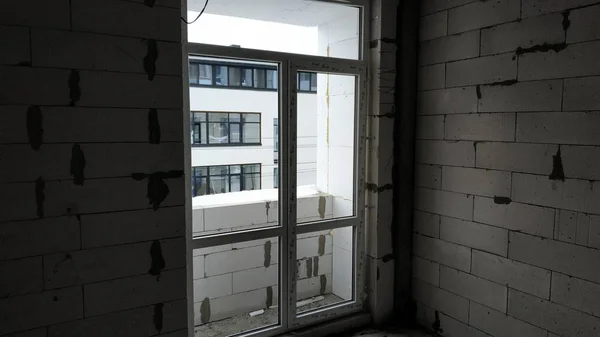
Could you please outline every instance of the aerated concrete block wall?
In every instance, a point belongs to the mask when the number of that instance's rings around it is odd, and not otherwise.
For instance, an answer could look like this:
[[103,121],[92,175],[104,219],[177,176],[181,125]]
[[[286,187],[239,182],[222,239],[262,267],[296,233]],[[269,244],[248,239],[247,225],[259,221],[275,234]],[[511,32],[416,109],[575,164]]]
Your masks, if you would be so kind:
[[182,51],[179,0],[135,1],[103,0],[5,0],[0,3],[0,157],[0,336],[22,337],[117,336],[187,336],[185,228],[184,198],[185,194],[183,135]]
[[422,0],[420,34],[419,102],[417,133],[413,287],[420,323],[444,336],[484,336],[583,337],[600,336],[600,132],[600,1],[584,0]]

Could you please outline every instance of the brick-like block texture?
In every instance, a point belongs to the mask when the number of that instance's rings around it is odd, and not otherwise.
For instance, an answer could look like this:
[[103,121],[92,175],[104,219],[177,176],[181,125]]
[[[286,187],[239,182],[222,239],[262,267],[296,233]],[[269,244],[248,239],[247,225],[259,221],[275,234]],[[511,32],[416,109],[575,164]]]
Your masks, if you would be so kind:
[[[143,1],[46,0],[7,0],[0,4],[0,228],[0,336],[30,337],[121,336],[183,336],[187,333],[185,227],[184,191],[183,108],[180,0],[158,0],[152,8]],[[168,186],[168,194],[162,195],[152,192],[150,182]],[[160,57],[154,59],[154,45]]]
[[597,267],[600,251],[600,96],[600,0],[428,0],[421,3],[417,125],[413,260],[414,298],[417,303],[417,322],[445,336],[542,337],[600,336],[600,272]]

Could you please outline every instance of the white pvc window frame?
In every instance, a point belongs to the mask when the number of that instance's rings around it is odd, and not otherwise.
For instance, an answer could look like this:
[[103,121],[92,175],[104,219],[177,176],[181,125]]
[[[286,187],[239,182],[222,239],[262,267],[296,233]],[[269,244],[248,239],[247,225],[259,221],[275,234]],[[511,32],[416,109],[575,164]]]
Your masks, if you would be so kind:
[[[278,225],[231,233],[205,236],[192,238],[188,251],[188,261],[191,261],[192,250],[246,241],[279,237],[279,305],[280,325],[266,327],[237,335],[244,336],[270,337],[313,324],[340,317],[363,310],[365,295],[365,227],[366,211],[365,189],[366,167],[366,120],[368,104],[368,27],[366,18],[370,17],[368,0],[312,0],[360,7],[360,29],[359,60],[345,59],[259,50],[194,43],[184,43],[184,83],[188,83],[187,56],[213,57],[276,63],[279,67],[279,145],[279,217]],[[354,216],[297,225],[296,212],[296,201],[297,99],[297,73],[303,71],[354,76],[356,80],[355,93],[355,121],[354,192],[355,212]],[[347,227],[354,228],[353,261],[353,300],[342,302],[297,315],[296,304],[296,251],[297,235],[301,234]],[[189,129],[190,119],[184,119],[184,131]],[[191,174],[191,166],[186,168],[186,175]],[[184,104],[189,110],[189,102]],[[186,149],[190,141],[185,141]],[[191,209],[191,199],[187,203]],[[189,262],[188,268],[194,268]]]

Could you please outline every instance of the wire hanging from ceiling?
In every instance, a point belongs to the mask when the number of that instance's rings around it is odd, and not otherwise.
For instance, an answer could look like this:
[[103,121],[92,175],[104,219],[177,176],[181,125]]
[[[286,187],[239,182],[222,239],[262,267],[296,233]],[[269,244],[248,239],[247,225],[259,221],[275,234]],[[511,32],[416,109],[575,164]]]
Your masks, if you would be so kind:
[[187,24],[192,24],[194,23],[201,17],[205,10],[209,2],[209,0],[206,0],[205,4],[201,11],[198,15],[193,21],[189,22],[183,17],[181,17],[181,20]]

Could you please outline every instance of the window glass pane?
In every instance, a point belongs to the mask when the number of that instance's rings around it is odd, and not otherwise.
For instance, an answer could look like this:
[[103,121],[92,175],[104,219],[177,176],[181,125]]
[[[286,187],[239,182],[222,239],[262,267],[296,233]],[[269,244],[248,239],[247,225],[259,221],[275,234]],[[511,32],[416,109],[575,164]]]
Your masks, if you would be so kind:
[[266,70],[264,69],[254,69],[254,87],[257,88],[266,88]]
[[260,122],[260,114],[244,114],[244,121],[247,122]]
[[258,174],[245,174],[244,177],[244,190],[256,190],[260,189],[260,175]]
[[240,135],[240,124],[235,123],[231,123],[230,126],[229,131],[230,143],[239,143],[241,142]]
[[206,178],[195,178],[193,179],[192,190],[192,195],[195,196],[200,196],[208,194],[206,182]]
[[274,174],[273,186],[274,188],[278,188],[279,186],[279,181],[278,168],[274,168],[274,171],[273,176]]
[[199,84],[207,85],[211,85],[212,83],[212,66],[210,65],[200,64],[199,67]]
[[198,74],[198,64],[190,63],[189,66],[189,83],[192,84],[197,84],[199,79]]
[[228,122],[229,115],[226,113],[209,113],[208,115],[209,121],[214,122]]
[[231,181],[230,190],[232,192],[236,192],[241,191],[241,176],[237,175],[232,175],[230,181]]
[[260,124],[256,123],[246,123],[244,124],[243,125],[243,142],[246,143],[260,143]]
[[194,114],[193,112],[193,122],[199,122],[206,121],[206,113],[199,113],[195,112]]
[[278,77],[277,70],[267,70],[267,88],[270,89],[277,89],[278,87]]
[[216,175],[227,175],[228,173],[228,166],[214,166],[209,168],[210,176],[211,174],[211,179]]
[[244,174],[251,173],[260,173],[260,164],[253,164],[249,165],[244,165],[242,166],[243,172]]
[[241,169],[240,165],[231,165],[230,168],[230,174],[239,174],[241,173]]
[[218,194],[225,193],[229,192],[229,188],[228,177],[226,176],[212,176],[211,174],[210,181],[210,193],[213,194]]
[[274,118],[273,132],[274,138],[274,163],[278,163],[278,158],[279,142],[278,123],[278,119],[276,118]]
[[225,66],[215,66],[215,85],[220,86],[227,86],[228,84],[228,68]]
[[247,87],[252,87],[252,69],[242,69],[241,72],[241,82],[242,86]]
[[228,143],[228,132],[227,123],[208,123],[208,138],[209,144],[223,144]]
[[311,76],[311,91],[317,92],[317,75],[316,73],[312,73]]
[[193,124],[192,127],[192,143],[195,144],[200,144],[200,128],[201,128],[200,124]]
[[233,114],[229,114],[230,123],[231,122],[241,122],[241,114],[237,113],[231,113]]
[[240,86],[241,84],[241,77],[240,72],[241,74],[240,68],[229,67],[229,86]]
[[302,91],[310,91],[310,73],[300,72],[298,73],[299,81],[299,87],[298,89]]

